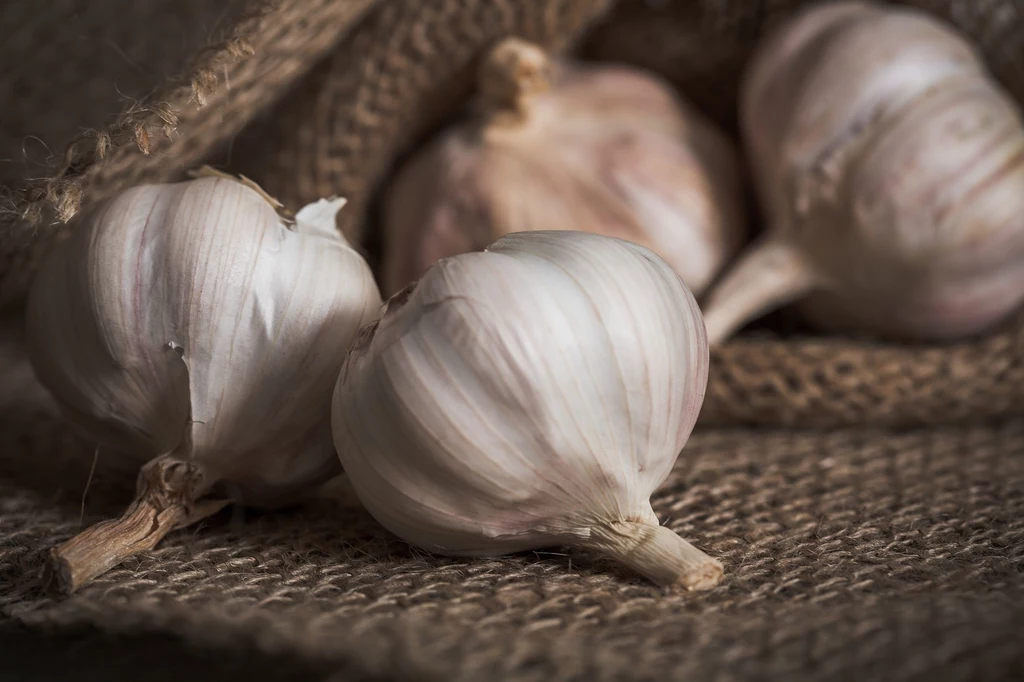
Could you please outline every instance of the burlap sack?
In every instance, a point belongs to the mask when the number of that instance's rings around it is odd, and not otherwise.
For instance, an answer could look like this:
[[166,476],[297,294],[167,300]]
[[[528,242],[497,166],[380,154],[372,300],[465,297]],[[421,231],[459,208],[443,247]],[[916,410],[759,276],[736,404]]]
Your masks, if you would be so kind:
[[[46,550],[81,526],[118,511],[129,497],[131,475],[101,455],[94,468],[93,449],[69,434],[27,369],[13,326],[0,353],[0,615],[36,629],[88,626],[117,634],[166,633],[217,652],[259,651],[340,679],[983,679],[1024,677],[1024,648],[1019,646],[1024,610],[1024,325],[1019,318],[984,338],[941,347],[907,347],[829,338],[750,335],[716,352],[701,427],[654,505],[663,520],[726,563],[727,578],[716,591],[671,596],[586,554],[542,552],[497,560],[457,561],[428,556],[392,539],[362,511],[321,503],[267,517],[236,510],[168,538],[158,550],[107,574],[69,601],[54,601],[41,592],[37,572]],[[227,41],[199,53],[196,66],[126,111],[104,132],[84,135],[45,173],[36,170],[6,193],[0,236],[0,298],[16,306],[42,253],[52,246],[66,220],[136,182],[175,179],[208,159],[255,178],[291,205],[318,195],[340,193],[351,199],[342,228],[372,239],[373,198],[396,161],[459,108],[468,92],[474,59],[496,38],[511,33],[597,57],[644,64],[670,77],[711,114],[732,126],[736,78],[757,36],[801,3],[794,0],[669,0],[613,4],[606,0],[283,0],[252,3]],[[1013,0],[921,0],[915,3],[954,21],[983,47],[996,74],[1019,97],[1024,96],[1024,11]]]

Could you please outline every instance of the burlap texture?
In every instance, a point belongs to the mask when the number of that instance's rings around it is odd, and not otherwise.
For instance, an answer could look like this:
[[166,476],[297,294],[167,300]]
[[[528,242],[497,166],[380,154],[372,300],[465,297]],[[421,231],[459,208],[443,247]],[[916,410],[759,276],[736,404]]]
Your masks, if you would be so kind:
[[[103,130],[88,130],[48,163],[52,173],[36,172],[5,190],[0,208],[0,303],[17,300],[24,294],[36,266],[59,236],[59,227],[85,207],[93,205],[136,183],[179,179],[222,142],[235,136],[254,116],[277,99],[344,35],[353,22],[373,4],[373,0],[259,0],[251,3],[225,40],[203,48],[183,75],[168,80],[146,98],[121,112],[114,124]],[[139,31],[160,32],[161,25],[131,24]]]
[[146,0],[106,0],[100,3],[89,0],[9,0],[0,5],[0,25],[3,29],[0,45],[0,92],[4,96],[0,114],[0,186],[20,182],[23,178],[50,174],[51,155],[61,156],[66,145],[82,131],[106,129],[121,111],[147,96],[186,68],[197,51],[218,41],[234,27],[250,0]]
[[860,429],[814,432],[703,430],[692,438],[670,479],[654,498],[654,509],[667,524],[722,560],[727,572],[723,585],[707,593],[669,594],[588,554],[554,550],[491,560],[455,560],[428,556],[391,537],[358,507],[319,502],[271,516],[236,510],[169,537],[157,551],[110,572],[69,600],[53,601],[40,590],[39,568],[47,549],[89,523],[118,511],[130,493],[130,476],[101,455],[82,508],[93,452],[66,433],[14,348],[0,356],[4,376],[22,397],[2,404],[0,474],[0,615],[49,631],[88,625],[124,635],[166,631],[225,656],[252,648],[321,664],[347,679],[481,680],[770,679],[1005,680],[1024,673],[1024,577],[1024,420],[993,427],[939,428],[902,433]]
[[[175,533],[156,551],[109,573],[68,601],[51,601],[39,589],[38,570],[46,550],[82,526],[119,511],[130,495],[131,475],[101,454],[82,506],[94,450],[65,431],[11,339],[5,339],[0,363],[0,615],[36,628],[92,627],[125,635],[160,631],[221,652],[256,649],[316,664],[343,679],[793,679],[1000,680],[1024,676],[1020,631],[1024,620],[1024,325],[1019,318],[985,338],[939,347],[908,347],[852,340],[746,336],[715,353],[701,426],[654,505],[661,518],[726,564],[726,582],[708,594],[668,595],[585,554],[540,553],[482,562],[432,558],[389,537],[359,509],[316,504],[274,516],[224,514],[191,531]],[[0,300],[17,301],[64,219],[139,181],[179,179],[195,163],[212,158],[256,178],[293,205],[324,193],[350,196],[344,227],[353,235],[372,225],[374,197],[396,161],[461,106],[478,53],[497,37],[510,32],[605,59],[621,59],[657,68],[727,126],[732,125],[736,77],[757,35],[802,3],[795,0],[625,2],[609,14],[607,0],[283,0],[253,3],[228,39],[198,54],[196,66],[122,114],[106,132],[86,134],[47,172],[35,171],[8,191],[0,231]],[[1012,0],[919,0],[915,3],[951,19],[982,45],[997,76],[1019,97],[1024,96],[1024,10]]]

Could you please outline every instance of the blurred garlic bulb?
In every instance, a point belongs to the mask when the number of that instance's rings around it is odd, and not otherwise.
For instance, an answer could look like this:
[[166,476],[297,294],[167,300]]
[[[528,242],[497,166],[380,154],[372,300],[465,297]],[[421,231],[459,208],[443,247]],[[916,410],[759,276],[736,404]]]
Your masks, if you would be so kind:
[[507,235],[484,251],[444,259],[386,304],[382,318],[361,333],[344,365],[333,399],[332,424],[339,457],[360,499],[379,522],[409,543],[440,554],[486,557],[564,543],[598,550],[659,583],[697,589],[712,587],[721,578],[721,565],[659,523],[648,498],[669,474],[697,419],[707,382],[708,352],[699,308],[678,275],[650,250],[627,241],[574,231],[538,231]]
[[27,314],[30,357],[35,371],[70,421],[106,451],[145,463],[140,472],[137,499],[119,520],[100,523],[54,550],[55,578],[69,592],[133,554],[153,547],[167,532],[221,509],[227,500],[207,497],[218,483],[243,503],[266,506],[282,503],[339,471],[330,433],[329,404],[346,347],[379,309],[380,297],[367,264],[334,229],[334,217],[344,200],[318,201],[297,213],[294,228],[286,224],[265,195],[241,182],[225,177],[205,177],[183,183],[139,186],[124,192],[83,224],[48,259],[33,284]]
[[417,278],[439,258],[482,249],[503,234],[530,230],[575,229],[626,239],[651,248],[672,265],[697,295],[741,245],[745,230],[739,163],[731,142],[704,117],[673,95],[669,87],[650,75],[627,67],[587,65],[552,59],[537,46],[512,37],[499,43],[485,58],[480,69],[478,110],[469,120],[444,132],[401,169],[384,202],[385,250],[383,288],[389,295]]
[[1011,313],[1024,299],[1024,129],[1017,107],[989,75],[967,41],[924,13],[861,2],[839,2],[806,11],[763,44],[754,56],[742,92],[742,122],[770,229],[710,291],[703,308],[711,346],[718,344],[747,321],[785,303],[806,298],[801,307],[817,326],[836,331],[873,333],[896,338],[944,340],[981,332]]

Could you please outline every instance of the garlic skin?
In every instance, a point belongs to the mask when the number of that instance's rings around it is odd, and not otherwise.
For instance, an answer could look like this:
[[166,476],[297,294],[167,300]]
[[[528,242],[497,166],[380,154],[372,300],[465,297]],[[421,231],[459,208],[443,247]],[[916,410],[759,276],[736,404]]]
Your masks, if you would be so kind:
[[[27,310],[27,330],[32,367],[69,419],[104,450],[147,464],[140,478],[140,501],[171,497],[182,507],[180,522],[191,514],[191,507],[220,483],[235,500],[267,508],[292,501],[296,495],[339,471],[328,424],[331,393],[343,360],[341,352],[379,309],[380,297],[366,261],[334,230],[334,216],[345,200],[322,201],[303,208],[289,227],[263,195],[243,183],[223,177],[204,177],[175,184],[143,185],[124,192],[78,228],[47,260],[33,284]],[[71,589],[93,576],[64,575]]]
[[910,340],[947,340],[984,332],[1024,303],[1024,128],[1018,107],[994,80],[968,41],[922,12],[861,2],[835,2],[805,11],[758,47],[744,82],[741,100],[742,126],[770,229],[709,292],[704,308],[710,345],[717,345],[750,319],[788,302],[799,301],[802,312],[821,329]]
[[742,243],[746,229],[739,161],[730,141],[707,119],[675,95],[665,83],[641,71],[621,66],[589,65],[551,58],[536,45],[510,37],[493,48],[480,65],[477,110],[469,119],[443,132],[400,169],[384,201],[385,244],[383,288],[388,295],[416,279],[439,258],[481,249],[505,234],[529,230],[575,229],[621,238],[649,247],[670,263],[698,296]]
[[708,354],[700,312],[692,295],[670,266],[646,248],[627,241],[576,231],[536,231],[506,235],[485,250],[440,260],[419,281],[388,301],[381,319],[363,331],[346,360],[332,402],[332,423],[336,447],[346,472],[361,501],[380,523],[403,539],[431,552],[463,556],[490,556],[561,544],[589,547],[608,554],[659,583],[698,589],[712,586],[721,578],[722,565],[659,524],[648,498],[669,474],[697,419],[707,382]]

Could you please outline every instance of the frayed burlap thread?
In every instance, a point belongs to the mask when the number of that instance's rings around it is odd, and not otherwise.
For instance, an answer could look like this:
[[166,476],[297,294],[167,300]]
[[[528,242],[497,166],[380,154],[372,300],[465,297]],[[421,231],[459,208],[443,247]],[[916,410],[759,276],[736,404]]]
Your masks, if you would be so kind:
[[227,41],[206,47],[196,58],[194,67],[183,77],[169,82],[151,97],[128,108],[108,130],[90,132],[70,143],[51,174],[11,191],[0,213],[0,304],[22,296],[40,259],[49,251],[65,223],[85,207],[96,204],[137,183],[179,179],[221,143],[231,138],[305,73],[330,49],[373,2],[369,0],[267,0],[252,7]]
[[98,145],[104,141],[102,133],[120,110],[157,89],[188,66],[198,50],[229,35],[251,0],[148,0],[142,3],[135,0],[48,0],[43,3],[14,0],[4,3],[0,16],[0,92],[5,106],[0,107],[0,186],[18,185],[25,178],[54,173],[49,163],[60,160],[66,144],[84,130],[95,129]]

